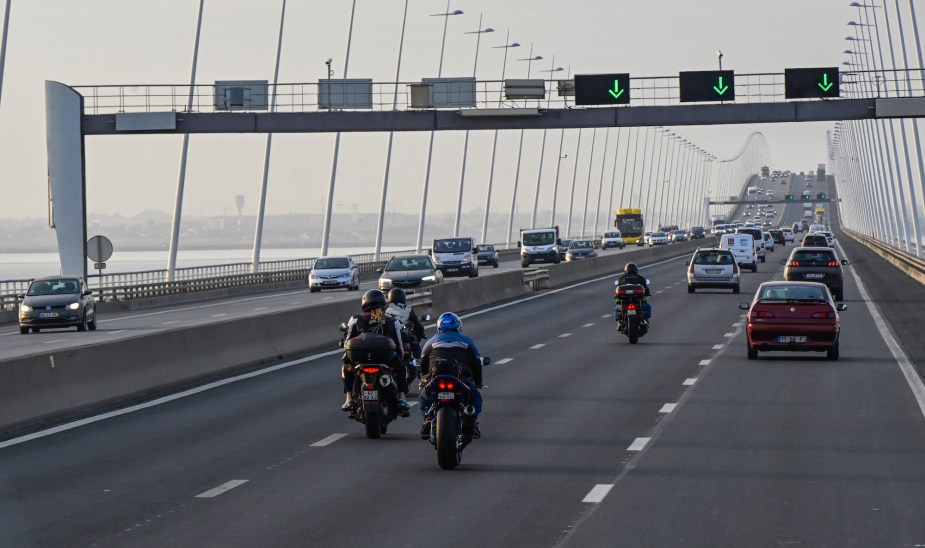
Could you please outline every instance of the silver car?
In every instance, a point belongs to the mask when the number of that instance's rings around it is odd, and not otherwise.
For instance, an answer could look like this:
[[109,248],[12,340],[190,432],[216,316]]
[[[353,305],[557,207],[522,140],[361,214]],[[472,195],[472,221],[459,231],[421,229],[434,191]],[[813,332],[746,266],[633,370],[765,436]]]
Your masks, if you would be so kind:
[[735,258],[731,250],[710,248],[708,249],[698,249],[687,264],[688,268],[687,274],[688,288],[688,293],[695,293],[697,288],[729,288],[734,293],[740,293],[740,271]]
[[410,291],[443,282],[443,274],[437,269],[429,255],[401,255],[391,258],[383,269],[377,269],[381,274],[378,284],[380,290],[387,291],[393,288],[399,288]]
[[350,257],[344,256],[327,256],[316,259],[309,276],[309,288],[312,293],[327,289],[345,288],[349,291],[359,290],[360,284],[358,267]]

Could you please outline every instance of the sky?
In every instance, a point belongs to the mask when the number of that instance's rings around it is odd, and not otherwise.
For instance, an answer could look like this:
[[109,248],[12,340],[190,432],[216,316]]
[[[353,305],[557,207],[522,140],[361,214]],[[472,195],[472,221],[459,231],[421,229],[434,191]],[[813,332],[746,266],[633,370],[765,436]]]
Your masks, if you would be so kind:
[[[562,65],[575,74],[628,72],[635,76],[671,76],[680,71],[715,69],[717,48],[724,52],[723,67],[741,73],[782,72],[785,67],[837,66],[845,59],[847,22],[858,15],[844,0],[569,0],[451,0],[450,10],[463,10],[465,14],[448,18],[443,76],[472,76],[475,38],[479,17],[497,32],[482,35],[477,78],[499,80],[502,66],[505,31],[524,47],[510,50],[507,78],[526,77],[529,48],[545,58],[532,64],[534,72]],[[13,0],[0,105],[0,191],[6,199],[0,218],[44,218],[47,210],[44,80],[54,80],[70,85],[143,84],[187,84],[190,76],[199,0]],[[86,141],[88,211],[92,214],[132,216],[147,210],[173,212],[182,136],[89,136]],[[282,0],[206,0],[196,81],[205,85],[217,80],[272,79]],[[235,195],[245,195],[244,214],[256,213],[264,161],[265,135],[195,135],[191,137],[183,215],[206,216],[235,213]],[[280,83],[313,82],[326,77],[325,59],[332,58],[336,77],[343,77],[351,4],[350,0],[288,0],[279,77]],[[279,134],[273,140],[267,208],[269,214],[320,212],[332,172],[333,134]],[[734,156],[752,132],[761,131],[768,141],[773,167],[801,171],[824,161],[826,123],[720,126],[680,127],[675,130],[720,158]],[[394,82],[403,0],[358,0],[347,76]],[[387,134],[346,134],[342,137],[335,211],[378,211],[385,165]],[[399,81],[410,82],[437,75],[444,18],[431,16],[446,11],[445,0],[411,0]],[[412,213],[419,210],[429,133],[405,133],[396,135],[387,210]],[[429,212],[454,212],[462,157],[462,133],[437,133]],[[483,208],[491,149],[491,131],[471,135],[463,211]],[[501,132],[495,190],[500,200],[510,200],[519,132]],[[525,136],[522,178],[537,180],[541,130]],[[545,186],[555,166],[558,135],[547,143]],[[518,211],[532,206],[532,190],[517,197]],[[574,149],[577,130],[566,132],[564,152]],[[548,191],[541,194],[540,208],[548,208],[552,200]],[[574,152],[561,168],[572,171]]]

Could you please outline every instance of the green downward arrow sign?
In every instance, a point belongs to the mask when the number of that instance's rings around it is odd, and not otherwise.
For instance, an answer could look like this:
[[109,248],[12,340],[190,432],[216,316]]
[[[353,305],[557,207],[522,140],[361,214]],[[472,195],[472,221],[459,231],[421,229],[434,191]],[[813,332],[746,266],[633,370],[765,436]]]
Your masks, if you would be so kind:
[[834,82],[829,82],[828,79],[828,74],[824,73],[823,77],[823,81],[822,83],[818,83],[818,85],[824,92],[828,92],[832,87],[834,84]]
[[613,85],[613,89],[608,90],[609,94],[615,99],[619,99],[622,94],[623,94],[625,90],[620,88],[619,81],[614,79]]
[[729,86],[723,86],[723,77],[719,75],[717,85],[712,87],[718,95],[724,95],[727,90],[728,92]]

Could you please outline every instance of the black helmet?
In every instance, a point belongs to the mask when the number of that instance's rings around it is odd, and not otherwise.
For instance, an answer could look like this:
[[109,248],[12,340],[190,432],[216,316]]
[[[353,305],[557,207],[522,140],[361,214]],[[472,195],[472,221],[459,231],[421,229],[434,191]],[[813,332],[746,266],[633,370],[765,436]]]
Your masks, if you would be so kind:
[[635,263],[631,262],[630,262],[625,265],[624,272],[626,274],[638,274],[638,267]]
[[384,309],[387,305],[385,296],[382,291],[373,289],[366,292],[362,298],[361,305],[363,311],[366,312],[376,309]]
[[402,289],[398,288],[392,288],[388,293],[388,302],[398,304],[406,304],[406,294]]

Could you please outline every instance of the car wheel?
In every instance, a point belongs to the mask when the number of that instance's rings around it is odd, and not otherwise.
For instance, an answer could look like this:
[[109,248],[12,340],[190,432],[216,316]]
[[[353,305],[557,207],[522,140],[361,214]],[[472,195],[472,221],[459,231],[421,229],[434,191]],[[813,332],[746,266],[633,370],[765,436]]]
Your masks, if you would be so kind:
[[687,290],[689,291],[687,292],[692,294],[695,293],[695,287],[689,284]]
[[94,312],[93,320],[88,322],[88,327],[90,331],[95,331],[97,328],[97,323],[95,313],[95,309]]
[[757,262],[751,265],[751,269],[753,273],[756,273],[758,269],[757,266]]
[[521,264],[522,268],[526,268],[531,264],[528,262],[523,262],[522,260]]
[[85,315],[81,323],[77,325],[77,330],[81,332],[83,332],[87,330],[87,322],[86,317]]
[[758,357],[758,350],[753,348],[749,345],[748,347],[747,345],[747,359],[750,360],[756,360]]
[[839,360],[839,340],[836,340],[832,348],[827,351],[827,359],[832,361]]
[[499,266],[499,262],[496,260],[493,265],[493,268],[498,268]]
[[20,333],[25,335],[29,333],[29,328],[27,327],[22,327],[22,326],[18,329],[20,329]]
[[760,256],[760,261],[763,263],[767,262],[766,261],[766,256],[762,256],[761,258]]
[[732,290],[733,293],[735,294],[739,294],[740,292],[740,285],[735,285]]

